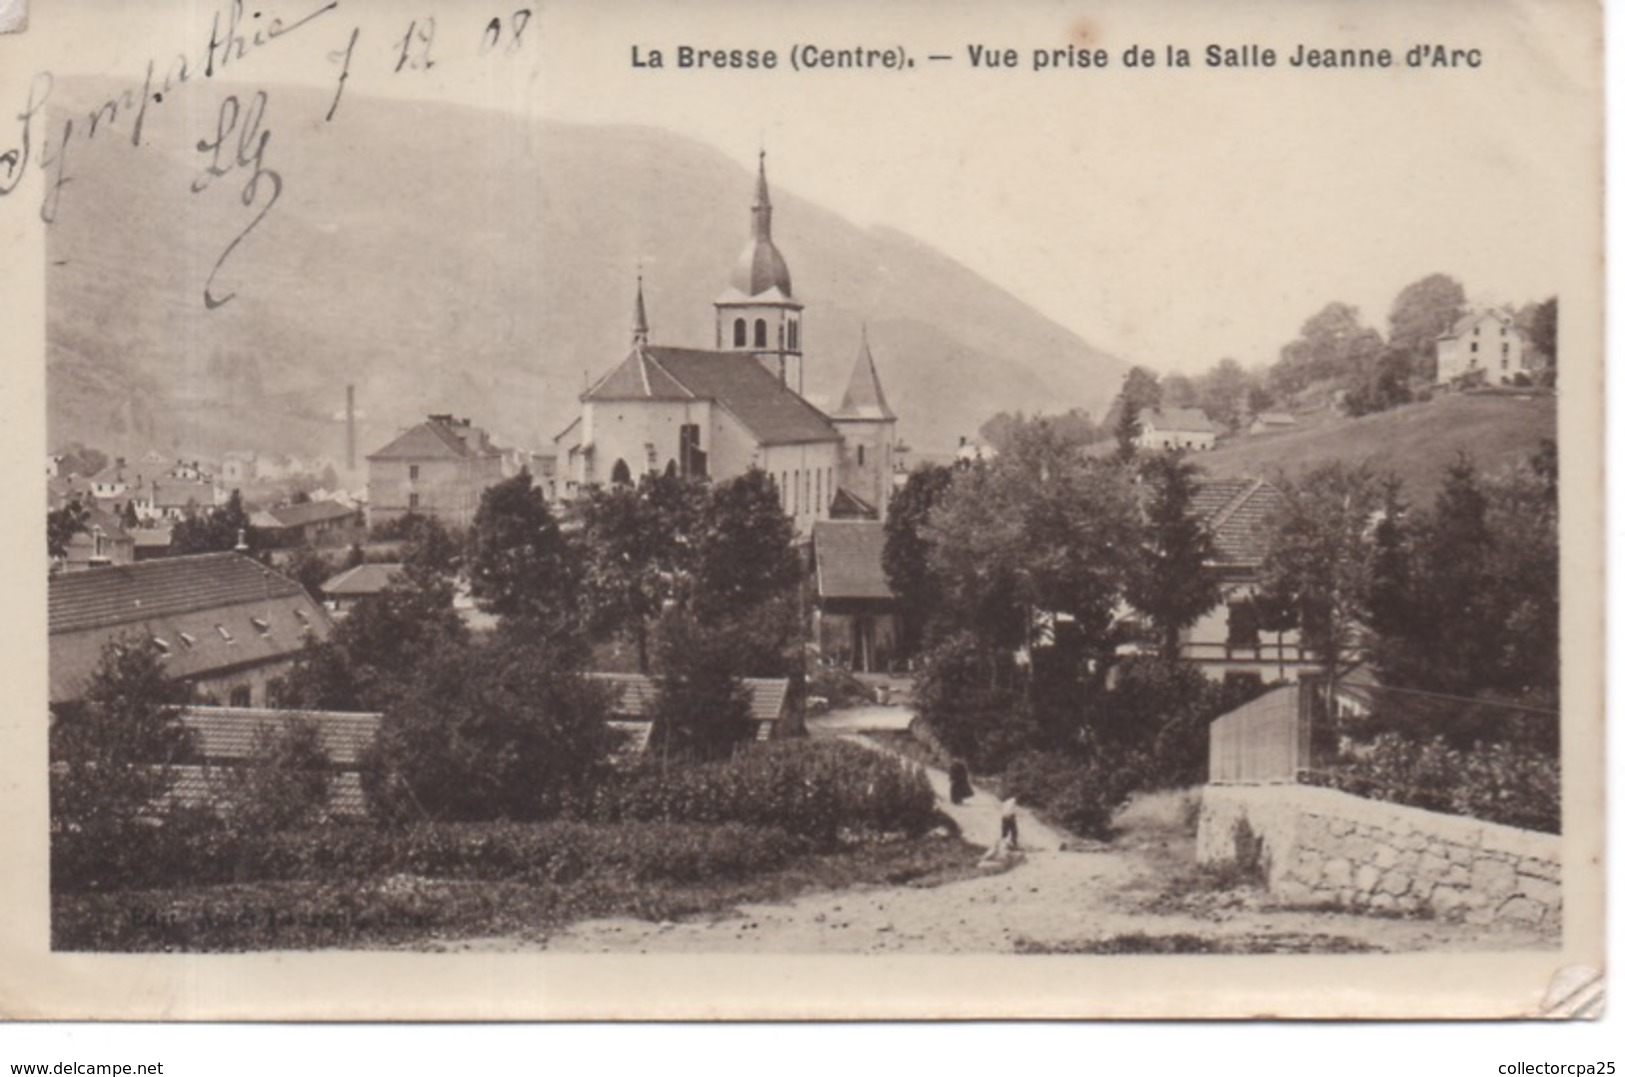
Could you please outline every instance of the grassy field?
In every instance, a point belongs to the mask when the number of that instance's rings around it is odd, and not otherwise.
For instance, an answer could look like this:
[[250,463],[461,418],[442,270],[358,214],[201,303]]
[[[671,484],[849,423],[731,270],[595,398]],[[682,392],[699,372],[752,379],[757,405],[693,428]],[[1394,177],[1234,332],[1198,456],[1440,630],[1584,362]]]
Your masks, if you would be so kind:
[[1414,504],[1430,504],[1446,469],[1461,452],[1469,455],[1487,472],[1529,458],[1543,438],[1556,437],[1556,397],[1549,395],[1485,394],[1449,395],[1360,418],[1329,414],[1306,417],[1302,428],[1281,433],[1242,438],[1196,458],[1205,473],[1214,478],[1297,476],[1320,465],[1338,460],[1367,462],[1378,471],[1396,473],[1403,481],[1407,498]]

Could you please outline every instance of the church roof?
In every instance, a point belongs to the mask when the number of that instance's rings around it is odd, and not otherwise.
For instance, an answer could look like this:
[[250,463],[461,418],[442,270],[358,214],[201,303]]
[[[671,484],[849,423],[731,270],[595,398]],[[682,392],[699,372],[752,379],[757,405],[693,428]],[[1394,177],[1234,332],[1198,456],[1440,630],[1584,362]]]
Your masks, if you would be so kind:
[[842,440],[826,416],[785,385],[748,353],[651,346],[634,348],[631,355],[584,394],[583,401],[642,400],[709,400],[720,404],[745,426],[760,444],[782,444]]
[[896,416],[887,403],[873,359],[865,331],[860,349],[840,405],[831,418],[882,421],[895,421]]
[[765,174],[765,153],[759,157],[759,168],[755,200],[752,207],[752,237],[741,256],[730,279],[731,288],[747,297],[757,297],[775,289],[787,300],[793,295],[790,275],[786,262],[771,239],[771,204]]

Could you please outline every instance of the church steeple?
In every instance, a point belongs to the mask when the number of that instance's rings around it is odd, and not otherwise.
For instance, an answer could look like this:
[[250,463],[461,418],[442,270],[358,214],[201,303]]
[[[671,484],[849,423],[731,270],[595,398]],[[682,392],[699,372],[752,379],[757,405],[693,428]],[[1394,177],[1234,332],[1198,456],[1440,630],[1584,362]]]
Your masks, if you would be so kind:
[[644,346],[648,344],[649,330],[645,307],[641,271],[637,278],[637,285],[633,324],[633,345],[638,346]]
[[716,301],[716,348],[747,352],[778,376],[782,383],[800,392],[802,387],[801,303],[794,297],[788,265],[772,239],[772,204],[765,172],[765,150],[758,155],[758,171],[751,211],[751,235],[722,295]]
[[832,418],[895,423],[896,417],[887,403],[869,345],[866,322],[862,330],[860,348],[839,408],[830,414]]

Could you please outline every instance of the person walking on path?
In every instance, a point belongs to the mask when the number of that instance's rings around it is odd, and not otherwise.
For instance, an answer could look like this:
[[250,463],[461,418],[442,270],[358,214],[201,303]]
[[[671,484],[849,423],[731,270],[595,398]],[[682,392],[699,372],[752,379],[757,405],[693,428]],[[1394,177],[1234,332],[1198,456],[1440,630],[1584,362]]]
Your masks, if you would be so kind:
[[1000,839],[1012,850],[1019,849],[1017,814],[1018,807],[1016,797],[1012,795],[1004,800],[1001,805],[1001,832]]
[[950,797],[953,804],[958,805],[973,796],[973,791],[969,778],[968,766],[961,760],[955,759],[951,764],[949,769],[950,791]]

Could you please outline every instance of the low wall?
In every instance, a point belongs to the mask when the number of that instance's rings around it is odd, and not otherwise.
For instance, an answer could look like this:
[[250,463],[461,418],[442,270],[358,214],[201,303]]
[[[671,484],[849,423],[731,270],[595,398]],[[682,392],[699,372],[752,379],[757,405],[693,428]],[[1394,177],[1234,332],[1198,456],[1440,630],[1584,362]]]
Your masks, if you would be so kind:
[[1207,785],[1203,791],[1196,852],[1199,863],[1216,864],[1255,855],[1274,895],[1289,903],[1327,903],[1380,910],[1423,911],[1476,923],[1502,921],[1558,927],[1561,922],[1561,837],[1358,797],[1335,790],[1291,784],[1272,785]]

